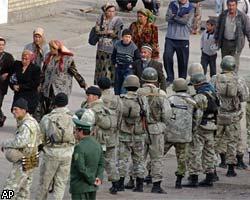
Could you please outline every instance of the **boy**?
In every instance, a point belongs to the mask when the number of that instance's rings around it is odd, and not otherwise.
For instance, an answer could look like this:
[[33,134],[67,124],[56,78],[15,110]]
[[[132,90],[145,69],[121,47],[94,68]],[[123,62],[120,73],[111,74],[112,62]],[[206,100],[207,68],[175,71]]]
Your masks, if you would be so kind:
[[113,64],[116,66],[115,71],[115,80],[114,87],[115,95],[119,95],[125,93],[125,90],[122,86],[124,80],[128,75],[132,74],[132,62],[138,59],[140,59],[140,53],[137,47],[133,41],[132,40],[132,34],[130,30],[129,29],[125,29],[122,33],[122,40],[118,41],[114,46],[114,48],[111,59],[112,59]]
[[211,77],[216,74],[216,67],[217,49],[218,49],[215,43],[214,34],[216,25],[216,21],[212,19],[208,19],[206,23],[206,31],[203,32],[201,39],[201,49],[202,53],[201,58],[201,63],[203,67],[205,76],[207,72],[207,67],[209,63],[210,69],[210,77]]

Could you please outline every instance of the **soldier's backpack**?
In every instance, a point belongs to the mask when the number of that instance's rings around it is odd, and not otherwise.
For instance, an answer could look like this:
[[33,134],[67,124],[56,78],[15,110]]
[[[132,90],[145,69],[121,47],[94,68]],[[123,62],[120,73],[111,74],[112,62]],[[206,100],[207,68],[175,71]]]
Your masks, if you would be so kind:
[[227,97],[229,98],[236,97],[238,92],[237,84],[238,82],[238,77],[234,75],[221,74],[217,74],[219,75],[216,75],[216,89],[219,96]]
[[51,143],[52,144],[72,143],[74,143],[74,138],[73,131],[74,125],[72,120],[73,114],[70,112],[68,112],[63,115],[60,113],[53,113],[53,111],[49,114],[48,115],[48,119],[49,125],[48,123],[49,134],[48,136]]

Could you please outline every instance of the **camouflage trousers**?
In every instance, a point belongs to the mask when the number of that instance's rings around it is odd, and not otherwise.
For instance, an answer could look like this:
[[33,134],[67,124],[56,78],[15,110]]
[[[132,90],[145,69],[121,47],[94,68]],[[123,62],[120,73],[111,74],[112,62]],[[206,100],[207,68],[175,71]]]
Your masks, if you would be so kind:
[[145,152],[144,156],[145,160],[146,160],[148,153],[150,157],[150,164],[151,174],[153,182],[155,182],[162,181],[163,177],[163,165],[164,147],[164,135],[162,134],[150,134],[151,144],[148,137],[146,137],[145,141]]
[[189,174],[192,175],[197,175],[201,172],[208,173],[212,173],[214,169],[214,158],[215,154],[214,147],[214,131],[206,130],[199,128],[198,128],[196,132],[193,135],[193,139],[189,146],[188,156],[189,160],[188,165]]
[[53,195],[52,199],[59,200],[63,199],[64,194],[66,185],[70,174],[71,157],[65,158],[66,157],[61,158],[57,158],[49,156],[45,154],[44,154],[42,163],[40,167],[40,179],[38,192],[36,196],[36,200],[46,200],[48,196],[48,193],[50,185],[54,180],[54,192],[51,194]]
[[120,177],[126,177],[128,169],[129,158],[130,156],[132,160],[132,165],[129,166],[130,167],[129,172],[130,170],[130,175],[132,175],[135,177],[144,178],[145,169],[144,164],[144,141],[120,141],[119,144],[119,151],[118,155],[119,159],[119,171]]
[[173,145],[175,147],[175,151],[177,159],[177,168],[176,175],[178,175],[185,176],[186,168],[186,164],[187,148],[188,143],[170,143],[165,141],[164,150],[164,154],[165,156],[170,149]]
[[104,151],[104,156],[105,170],[108,176],[108,181],[112,181],[113,182],[118,181],[120,177],[119,174],[117,164],[117,147],[115,146],[113,147],[107,147],[105,153]]
[[247,133],[247,138],[248,152],[250,152],[250,102],[247,102],[246,107],[246,119]]
[[[217,125],[217,129],[216,142],[215,144],[216,148],[216,153],[226,153],[226,163],[229,164],[236,164],[236,161],[237,147],[239,143],[240,140],[241,142],[241,138],[240,136],[241,132],[240,121],[236,122],[235,122],[229,125]],[[223,141],[225,145],[222,150],[221,146],[221,143],[223,143]]]
[[34,169],[24,172],[22,169],[22,164],[18,162],[19,163],[13,163],[13,166],[11,171],[6,181],[4,188],[4,190],[13,190],[14,192],[14,197],[10,199],[26,200],[30,199],[30,189],[32,182],[32,178]]

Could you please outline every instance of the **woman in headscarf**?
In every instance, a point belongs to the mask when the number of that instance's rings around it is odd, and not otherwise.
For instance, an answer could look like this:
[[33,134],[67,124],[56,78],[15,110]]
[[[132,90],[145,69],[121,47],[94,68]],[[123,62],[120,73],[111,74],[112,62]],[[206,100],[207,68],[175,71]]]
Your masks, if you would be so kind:
[[159,52],[158,33],[158,27],[154,24],[155,18],[155,16],[147,9],[141,9],[137,11],[137,21],[132,23],[130,26],[130,30],[132,31],[132,39],[139,49],[141,48],[143,44],[148,44],[152,46],[153,50],[152,55],[152,59],[156,59],[155,60],[159,58]]
[[36,65],[31,62],[34,60],[34,55],[31,51],[27,50],[24,50],[22,54],[22,60],[20,61],[15,61],[13,67],[13,73],[10,79],[10,87],[14,90],[14,94],[13,103],[18,99],[20,98],[24,98],[28,103],[28,111],[30,114],[34,114],[36,107],[38,103],[38,94],[37,89],[39,85],[40,81],[40,68]]
[[68,97],[71,93],[72,87],[72,81],[73,77],[75,78],[81,88],[85,88],[86,86],[85,81],[81,75],[77,71],[75,63],[73,59],[73,53],[66,48],[61,41],[55,40],[51,40],[49,43],[50,51],[47,56],[42,70],[41,83],[42,81],[42,91],[44,98],[44,105],[43,103],[44,114],[50,112],[53,108],[53,101],[55,96],[59,93],[64,92]]
[[115,66],[112,64],[111,57],[113,51],[114,45],[115,42],[119,39],[121,34],[120,34],[123,27],[123,23],[120,17],[116,16],[116,9],[115,5],[111,3],[108,3],[101,7],[103,12],[98,18],[96,24],[96,29],[97,33],[100,37],[97,47],[96,62],[95,74],[94,79],[94,83],[97,84],[99,78],[106,77],[111,80],[112,84],[114,83],[115,70]]

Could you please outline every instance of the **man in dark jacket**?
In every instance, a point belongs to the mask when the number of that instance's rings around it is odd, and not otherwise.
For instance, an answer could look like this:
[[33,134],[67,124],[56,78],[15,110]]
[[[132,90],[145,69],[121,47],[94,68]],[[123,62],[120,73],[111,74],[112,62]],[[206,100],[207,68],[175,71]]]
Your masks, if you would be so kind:
[[102,183],[104,167],[104,161],[102,147],[90,134],[92,126],[90,123],[77,119],[73,119],[76,126],[76,138],[79,142],[75,147],[72,159],[71,169],[70,176],[70,191],[72,200],[96,200],[96,193],[98,186]]
[[7,93],[9,81],[9,77],[10,77],[14,60],[13,56],[11,54],[4,51],[6,43],[5,39],[1,37],[0,38],[0,127],[2,127],[3,126],[6,119],[6,115],[5,117],[1,109],[4,97]]
[[165,77],[163,73],[163,68],[162,63],[159,62],[155,60],[151,59],[152,53],[152,48],[150,45],[146,44],[142,46],[140,51],[141,57],[141,59],[134,61],[132,64],[134,75],[139,76],[137,77],[141,78],[142,73],[145,68],[150,67],[155,68],[158,74],[158,85],[162,90],[166,91],[166,81]]

